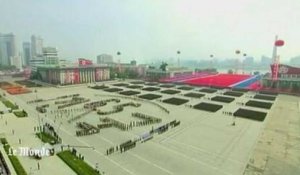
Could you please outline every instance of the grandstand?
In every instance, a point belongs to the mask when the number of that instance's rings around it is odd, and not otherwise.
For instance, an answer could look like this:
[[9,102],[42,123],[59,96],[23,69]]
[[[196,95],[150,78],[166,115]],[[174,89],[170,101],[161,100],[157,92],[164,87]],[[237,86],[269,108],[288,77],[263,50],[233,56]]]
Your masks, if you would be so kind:
[[180,82],[184,84],[196,86],[207,86],[211,87],[228,88],[238,88],[242,89],[259,90],[261,86],[260,85],[260,81],[262,77],[262,75],[255,75],[233,74],[226,74],[222,73],[216,74],[205,72],[201,72],[203,73],[198,73],[191,75],[185,75],[177,76],[170,78],[165,78],[160,80],[160,82],[169,83],[176,83]]

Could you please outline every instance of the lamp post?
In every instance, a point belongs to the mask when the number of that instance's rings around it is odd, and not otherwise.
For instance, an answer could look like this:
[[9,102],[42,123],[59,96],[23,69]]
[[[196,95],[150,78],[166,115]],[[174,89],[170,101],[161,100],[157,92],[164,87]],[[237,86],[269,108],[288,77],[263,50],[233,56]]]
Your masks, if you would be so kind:
[[118,62],[118,67],[119,79],[120,77],[121,71],[121,67],[120,58],[121,52],[119,51],[117,52]]
[[246,58],[247,54],[245,52],[243,55],[244,60],[242,60],[242,74],[245,74],[244,69],[244,62]]
[[211,65],[210,66],[212,70],[213,68],[213,59],[214,55],[212,53],[210,56],[211,59],[210,60]]
[[179,50],[177,51],[178,59],[178,67],[180,67],[180,57],[181,51]]
[[235,52],[237,56],[236,65],[235,70],[235,74],[237,74],[239,65],[239,54],[242,52],[240,50],[236,50]]

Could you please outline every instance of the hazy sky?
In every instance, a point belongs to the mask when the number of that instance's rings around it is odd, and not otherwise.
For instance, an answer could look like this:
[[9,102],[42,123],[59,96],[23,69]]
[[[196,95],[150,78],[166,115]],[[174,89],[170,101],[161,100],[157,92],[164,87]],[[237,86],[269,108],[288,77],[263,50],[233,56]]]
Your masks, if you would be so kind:
[[45,45],[56,46],[59,50],[60,57],[69,59],[81,57],[95,59],[96,55],[103,53],[116,54],[117,50],[122,52],[121,58],[125,60],[135,59],[140,62],[158,58],[165,58],[176,57],[176,50],[182,50],[181,58],[200,59],[207,59],[211,53],[220,58],[229,57],[235,57],[234,51],[238,49],[258,59],[263,55],[271,56],[274,37],[277,33],[280,38],[285,40],[286,45],[278,50],[283,60],[300,54],[300,0],[295,0],[174,0],[0,0],[0,33],[13,32],[17,37],[17,41],[19,45],[24,41],[29,41],[32,34],[39,35],[44,39]]

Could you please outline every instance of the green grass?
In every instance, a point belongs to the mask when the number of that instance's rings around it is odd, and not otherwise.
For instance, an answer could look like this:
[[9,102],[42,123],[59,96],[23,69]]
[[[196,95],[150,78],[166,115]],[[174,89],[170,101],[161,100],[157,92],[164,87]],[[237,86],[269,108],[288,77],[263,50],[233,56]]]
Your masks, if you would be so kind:
[[12,110],[20,108],[16,105],[15,105],[9,101],[4,98],[0,98],[0,99],[4,105],[8,108],[11,108]]
[[49,134],[44,132],[39,132],[41,133],[36,133],[37,136],[42,142],[51,144],[52,145],[56,143],[57,141],[53,136]]
[[57,154],[57,155],[78,175],[98,175],[100,174],[96,172],[94,168],[93,168],[85,162],[83,160],[79,159],[75,156],[69,151],[63,151]]
[[1,143],[4,144],[3,147],[11,162],[15,170],[17,175],[27,175],[27,174],[24,168],[17,157],[18,156],[12,155],[8,155],[9,153],[10,146],[5,138],[0,138]]
[[15,116],[19,118],[26,117],[28,116],[26,111],[14,111],[13,114],[14,112]]
[[0,142],[3,144],[7,144],[9,142],[7,142],[6,138],[0,138]]

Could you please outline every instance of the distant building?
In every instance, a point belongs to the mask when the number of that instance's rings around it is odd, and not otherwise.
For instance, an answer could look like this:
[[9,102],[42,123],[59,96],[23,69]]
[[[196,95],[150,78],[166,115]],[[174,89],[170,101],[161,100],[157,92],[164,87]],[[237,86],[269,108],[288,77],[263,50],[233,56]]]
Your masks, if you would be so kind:
[[178,76],[187,75],[193,75],[194,73],[194,71],[187,68],[181,67],[168,67],[166,71],[164,71],[160,69],[147,69],[146,74],[146,78],[149,80],[157,81],[162,78],[170,78]]
[[22,61],[21,56],[14,56],[12,57],[11,58],[11,62],[10,60],[11,64],[11,65],[15,66],[17,69],[22,70]]
[[261,57],[261,63],[260,61],[261,65],[265,66],[269,66],[272,62],[272,59],[268,57],[264,56]]
[[41,66],[45,65],[45,61],[44,57],[40,56],[39,57],[35,57],[35,58],[30,60],[30,64],[31,70],[32,72],[36,72],[37,71],[37,67],[40,66]]
[[42,81],[52,84],[59,85],[69,85],[73,84],[90,83],[108,80],[110,79],[110,71],[108,67],[95,66],[89,65],[91,66],[80,67],[82,66],[62,67],[57,67],[46,65],[48,66],[39,66],[37,69],[37,78]]
[[56,48],[52,47],[45,47],[42,50],[43,54],[43,58],[44,58],[46,66],[47,65],[58,65],[59,63],[58,53]]
[[29,42],[23,42],[23,65],[28,66],[30,65],[30,60],[32,59],[31,52],[31,43]]
[[148,69],[148,65],[143,64],[139,65],[133,65],[129,63],[121,63],[119,64],[115,64],[109,65],[109,66],[114,72],[124,74],[129,74],[131,75],[127,75],[131,78],[141,78],[146,76],[146,70]]
[[42,55],[37,55],[32,59],[30,61],[30,65],[32,69],[33,72],[35,72],[37,71],[37,67],[42,66],[47,66],[47,65],[56,67],[59,66],[60,62],[59,61],[57,49],[53,47],[45,47],[43,48],[42,49]]
[[254,65],[254,58],[252,57],[247,57],[243,60],[243,64],[247,67],[248,66],[250,66]]
[[[277,68],[275,64],[272,64],[271,67],[271,74],[265,76],[262,80],[262,84],[264,88],[266,88],[276,90],[290,90],[299,93],[300,91],[300,68],[283,64],[279,64]],[[274,78],[276,74],[276,69],[278,72],[277,77],[278,78],[274,80]]]
[[137,65],[137,64],[136,60],[133,60],[129,63],[132,65]]
[[300,56],[296,56],[298,57],[294,57],[290,59],[290,64],[296,66],[300,66]]
[[35,57],[39,57],[43,55],[43,40],[42,38],[38,36],[32,35],[31,38],[31,54],[33,59],[35,59]]
[[18,56],[17,55],[16,50],[15,35],[13,33],[7,34],[1,34],[0,32],[0,65],[11,65],[11,61],[12,57]]
[[97,64],[112,64],[113,62],[113,56],[108,54],[100,54],[102,55],[98,55],[97,58]]

